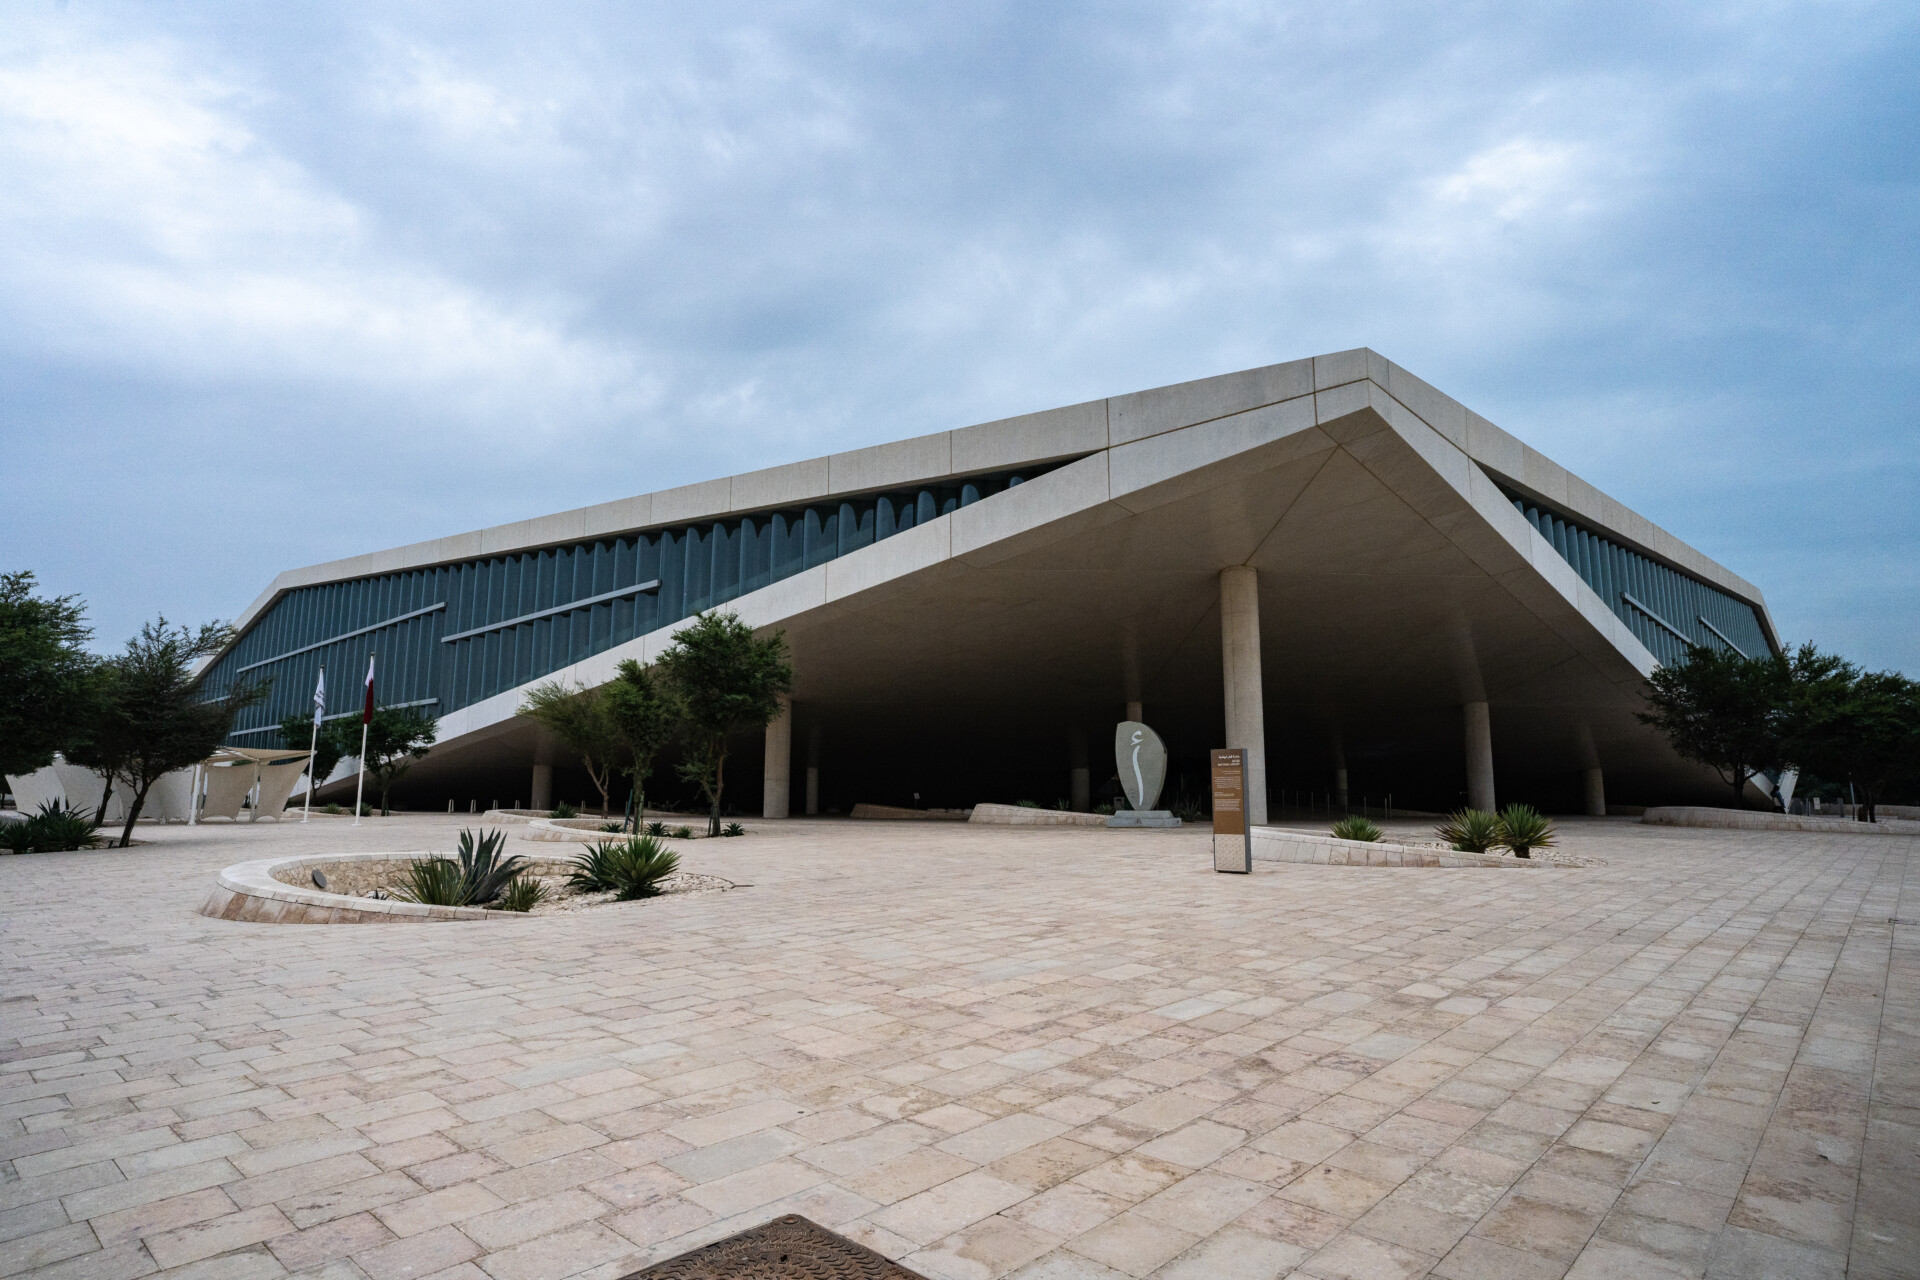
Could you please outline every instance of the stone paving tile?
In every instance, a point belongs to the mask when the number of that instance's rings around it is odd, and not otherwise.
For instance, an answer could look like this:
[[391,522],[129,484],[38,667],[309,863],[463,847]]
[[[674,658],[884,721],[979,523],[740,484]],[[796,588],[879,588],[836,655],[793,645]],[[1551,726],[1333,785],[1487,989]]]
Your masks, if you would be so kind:
[[1566,844],[1604,865],[1535,873],[1264,866],[1245,879],[1210,874],[1204,832],[930,830],[823,820],[751,824],[751,839],[685,846],[686,866],[753,885],[736,893],[614,907],[493,927],[234,925],[191,913],[223,864],[295,851],[450,848],[460,822],[423,814],[375,822],[154,828],[142,849],[1,859],[0,1274],[67,1280],[278,1280],[604,1280],[786,1211],[805,1213],[943,1280],[1236,1276],[1490,1278],[1911,1276],[1920,1243],[1920,918],[1913,838],[1661,830],[1621,821],[1567,820]]

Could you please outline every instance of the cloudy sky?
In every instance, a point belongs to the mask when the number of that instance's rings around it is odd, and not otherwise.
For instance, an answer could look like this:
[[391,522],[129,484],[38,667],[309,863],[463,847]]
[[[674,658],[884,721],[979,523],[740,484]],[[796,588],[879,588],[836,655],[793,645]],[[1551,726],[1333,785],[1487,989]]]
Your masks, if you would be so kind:
[[280,569],[801,457],[1323,351],[1367,344],[1425,377],[1763,587],[1784,634],[1920,675],[1920,7],[1905,3],[1529,4],[661,4],[46,4],[0,0],[0,561],[88,599],[105,648],[157,613],[188,622],[236,615]]

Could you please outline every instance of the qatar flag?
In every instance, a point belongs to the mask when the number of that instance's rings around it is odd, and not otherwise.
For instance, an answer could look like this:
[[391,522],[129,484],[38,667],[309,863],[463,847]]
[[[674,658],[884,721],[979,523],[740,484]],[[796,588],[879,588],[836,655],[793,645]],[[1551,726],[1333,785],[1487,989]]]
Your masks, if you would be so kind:
[[375,710],[374,693],[374,655],[370,654],[368,668],[365,681],[365,695],[363,715],[363,725],[370,725]]

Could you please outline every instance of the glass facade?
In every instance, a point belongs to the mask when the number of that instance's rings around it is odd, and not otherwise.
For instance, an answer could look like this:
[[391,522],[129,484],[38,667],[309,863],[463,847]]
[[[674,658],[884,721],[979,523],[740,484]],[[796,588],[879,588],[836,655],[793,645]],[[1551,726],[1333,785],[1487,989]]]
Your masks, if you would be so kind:
[[1752,605],[1628,548],[1533,499],[1506,492],[1515,506],[1663,665],[1683,660],[1688,643],[1736,650],[1750,657],[1773,652]]
[[441,716],[991,496],[1063,464],[1058,463],[926,486],[648,530],[449,564],[293,589],[278,599],[203,677],[202,687],[217,695],[241,680],[272,680],[268,700],[241,713],[228,740],[235,745],[278,746],[273,729],[287,714],[308,714],[319,667],[326,665],[330,714],[357,714],[369,652],[377,652],[376,694],[382,706],[417,706]]

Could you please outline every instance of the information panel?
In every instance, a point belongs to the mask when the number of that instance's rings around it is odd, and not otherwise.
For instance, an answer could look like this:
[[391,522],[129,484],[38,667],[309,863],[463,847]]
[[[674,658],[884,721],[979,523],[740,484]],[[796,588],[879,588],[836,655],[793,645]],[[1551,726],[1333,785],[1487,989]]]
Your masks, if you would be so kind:
[[1217,872],[1248,874],[1251,869],[1251,837],[1245,809],[1246,784],[1244,748],[1222,748],[1210,752],[1214,867]]

